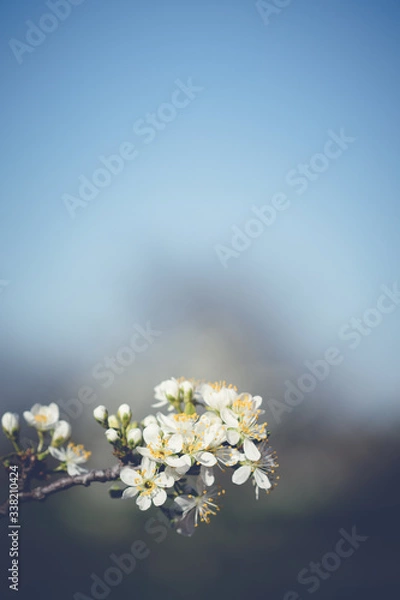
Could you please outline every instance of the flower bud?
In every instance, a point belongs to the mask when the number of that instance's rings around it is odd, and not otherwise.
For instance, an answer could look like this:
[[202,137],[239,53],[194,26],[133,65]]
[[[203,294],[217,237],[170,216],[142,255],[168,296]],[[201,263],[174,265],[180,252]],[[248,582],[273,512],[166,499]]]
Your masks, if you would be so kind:
[[1,421],[2,427],[4,432],[7,437],[15,439],[17,438],[19,430],[19,415],[15,413],[7,412],[3,414]]
[[180,384],[180,391],[182,394],[184,402],[191,402],[193,395],[193,387],[192,383],[186,380]]
[[128,444],[130,448],[133,448],[139,444],[142,440],[142,433],[141,429],[136,427],[129,430],[128,431],[126,436]]
[[120,430],[120,423],[116,415],[110,415],[108,418],[108,427],[111,428]]
[[131,419],[132,415],[131,409],[128,404],[123,404],[118,407],[117,415],[119,419],[125,427],[129,424]]
[[119,435],[117,431],[115,429],[111,428],[109,429],[107,429],[105,433],[107,439],[111,444],[115,444],[119,439]]
[[69,423],[65,421],[61,420],[56,424],[52,438],[51,445],[53,447],[58,447],[62,445],[70,438],[71,434],[71,427]]
[[101,405],[97,407],[93,410],[93,415],[96,421],[104,427],[108,427],[108,411],[105,406]]

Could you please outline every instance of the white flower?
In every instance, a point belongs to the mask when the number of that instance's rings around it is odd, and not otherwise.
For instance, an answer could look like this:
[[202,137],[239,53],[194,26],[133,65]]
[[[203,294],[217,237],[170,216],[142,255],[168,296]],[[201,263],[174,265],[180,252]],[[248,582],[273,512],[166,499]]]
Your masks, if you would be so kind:
[[176,434],[165,436],[163,431],[157,424],[151,424],[143,430],[143,438],[147,447],[138,447],[137,450],[143,456],[153,461],[164,463],[172,467],[178,468],[182,472],[186,472],[191,467],[191,461],[184,458],[175,456],[182,451],[182,437]]
[[86,462],[92,453],[85,450],[83,445],[76,445],[69,443],[66,449],[62,448],[58,449],[53,447],[49,447],[50,454],[56,459],[66,465],[68,473],[71,477],[88,471],[78,465]]
[[212,445],[217,434],[218,425],[212,424],[208,428],[205,421],[198,420],[198,414],[189,415],[182,413],[178,413],[174,414],[170,417],[158,413],[157,417],[161,425],[161,429],[166,436],[171,436],[175,443],[181,447],[181,452],[183,456],[181,458],[172,460],[166,463],[177,468],[178,464],[174,461],[184,462],[189,466],[196,462],[208,467],[215,465],[217,461],[215,457],[208,449]]
[[180,390],[178,381],[174,378],[172,378],[162,382],[154,388],[155,396],[155,399],[159,401],[151,406],[158,408],[166,405],[172,402],[179,400],[179,394]]
[[269,490],[272,486],[270,479],[274,474],[277,466],[275,454],[268,446],[267,442],[263,442],[259,447],[260,451],[260,458],[255,461],[246,460],[246,456],[242,455],[241,466],[233,473],[232,482],[238,485],[241,485],[247,481],[252,474],[254,482],[256,497],[258,500],[259,494],[259,489]]
[[127,441],[130,447],[134,447],[142,441],[142,431],[139,427],[134,427],[128,430],[126,435]]
[[204,522],[208,524],[212,515],[216,515],[219,510],[219,506],[215,502],[215,498],[221,495],[221,492],[216,492],[216,489],[207,489],[199,476],[196,483],[196,489],[197,493],[180,495],[174,501],[182,513],[182,515],[175,523],[175,527],[178,533],[183,535],[190,536],[194,533],[194,529],[198,526],[198,522]]
[[51,445],[52,446],[56,447],[60,446],[66,442],[70,438],[71,434],[71,427],[69,423],[63,420],[61,420],[56,424],[52,438]]
[[16,413],[7,412],[3,414],[1,421],[2,427],[6,435],[12,437],[18,432],[19,428],[19,415]]
[[112,428],[110,428],[105,431],[105,435],[108,441],[109,442],[113,444],[117,442],[119,440],[119,436],[118,431]]
[[107,425],[108,417],[108,411],[106,407],[102,405],[100,405],[95,408],[93,412],[93,415],[96,421],[100,423],[100,424],[104,426]]
[[258,418],[261,413],[259,407],[262,401],[261,397],[257,396],[253,398],[250,394],[241,394],[232,404],[230,408],[223,408],[221,411],[221,417],[227,427],[227,441],[233,446],[243,442],[244,453],[247,459],[253,461],[260,459],[260,453],[256,446],[252,440],[260,441],[266,438],[266,423],[258,425]]
[[131,419],[132,415],[131,409],[129,405],[127,404],[123,404],[119,406],[117,413],[117,415],[122,424],[126,426],[128,425]]
[[44,432],[53,429],[58,421],[59,417],[59,408],[56,403],[52,403],[48,406],[43,406],[39,404],[35,404],[31,409],[31,411],[25,411],[23,415],[28,425],[35,427],[38,430]]
[[216,383],[217,384],[206,384],[200,387],[199,392],[205,403],[210,408],[219,412],[223,409],[232,405],[237,396],[237,390],[233,387],[227,387],[224,385]]
[[121,469],[120,478],[128,486],[123,493],[123,498],[132,498],[137,496],[136,504],[138,505],[140,510],[146,510],[151,507],[152,502],[156,506],[161,506],[167,499],[167,494],[164,488],[168,488],[174,486],[174,477],[165,471],[161,473],[157,473],[157,463],[145,457],[142,461],[140,468],[125,467]]

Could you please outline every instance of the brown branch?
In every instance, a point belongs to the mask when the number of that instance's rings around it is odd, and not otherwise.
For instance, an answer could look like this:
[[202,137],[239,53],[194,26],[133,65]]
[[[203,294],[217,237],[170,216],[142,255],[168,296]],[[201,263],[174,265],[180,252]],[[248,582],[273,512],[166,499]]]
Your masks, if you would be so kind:
[[[56,480],[49,484],[44,486],[39,486],[30,491],[20,492],[18,496],[19,503],[31,501],[44,501],[48,496],[70,488],[77,485],[89,486],[93,482],[102,482],[113,481],[119,478],[119,475],[122,465],[118,464],[110,468],[99,470],[93,470],[80,475],[64,477]],[[6,516],[8,512],[8,500],[0,506],[0,517]]]

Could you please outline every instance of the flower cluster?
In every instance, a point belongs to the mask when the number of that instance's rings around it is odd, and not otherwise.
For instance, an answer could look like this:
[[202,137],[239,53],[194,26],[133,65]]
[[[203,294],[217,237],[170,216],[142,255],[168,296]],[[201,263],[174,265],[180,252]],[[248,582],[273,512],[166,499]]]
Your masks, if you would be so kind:
[[71,477],[88,471],[79,465],[87,461],[91,453],[85,450],[83,445],[76,445],[71,442],[65,447],[61,447],[71,439],[71,426],[67,421],[59,419],[59,408],[57,404],[53,403],[47,406],[36,404],[30,410],[22,413],[27,424],[36,430],[38,438],[36,448],[32,447],[27,451],[21,448],[19,441],[20,428],[19,415],[15,413],[7,412],[3,415],[1,420],[3,431],[13,444],[17,455],[22,456],[27,453],[36,458],[41,464],[50,455],[61,463],[53,471],[66,471]]
[[[91,481],[113,481],[118,478],[127,486],[123,489],[114,486],[109,490],[112,497],[134,499],[140,510],[146,511],[153,505],[161,508],[177,532],[183,535],[191,535],[200,522],[208,523],[219,510],[219,499],[225,493],[218,481],[220,473],[231,469],[231,481],[238,486],[251,480],[257,500],[261,490],[268,493],[274,488],[276,480],[275,471],[278,466],[275,454],[268,445],[267,423],[260,422],[262,398],[248,393],[239,393],[237,388],[224,382],[200,383],[191,380],[170,378],[154,388],[155,401],[153,408],[166,410],[137,421],[132,420],[132,410],[128,404],[121,404],[115,414],[110,414],[105,406],[99,406],[93,410],[94,419],[101,425],[118,461],[111,470],[93,471],[85,478],[85,483]],[[37,442],[26,449],[21,447],[19,414],[8,412],[3,415],[1,421],[3,430],[16,450],[2,459],[4,466],[9,469],[13,455],[20,461],[24,487],[29,490],[33,479],[46,479],[65,470],[76,481],[64,480],[54,488],[58,491],[83,482],[78,476],[88,471],[81,465],[86,463],[91,453],[70,441],[71,427],[68,422],[61,420],[57,403],[46,406],[37,404],[23,414],[26,423],[37,431]],[[55,467],[48,463],[53,457],[59,464]],[[43,497],[43,487],[37,497]],[[49,494],[51,483],[45,490]]]
[[235,387],[222,382],[211,384],[201,384],[183,379],[172,378],[155,387],[155,408],[167,407],[167,414],[150,415],[140,422],[131,422],[131,408],[125,404],[119,407],[117,414],[109,416],[105,406],[98,406],[94,412],[95,419],[106,429],[105,435],[114,448],[114,452],[124,463],[119,477],[127,487],[122,494],[122,498],[135,498],[139,509],[146,510],[153,504],[169,515],[176,530],[185,535],[191,535],[199,522],[206,522],[219,510],[217,499],[225,492],[216,486],[217,472],[232,468],[232,483],[240,485],[251,479],[258,499],[260,489],[269,492],[274,488],[276,463],[276,455],[269,447],[266,423],[260,423],[262,398],[248,393],[239,393]]

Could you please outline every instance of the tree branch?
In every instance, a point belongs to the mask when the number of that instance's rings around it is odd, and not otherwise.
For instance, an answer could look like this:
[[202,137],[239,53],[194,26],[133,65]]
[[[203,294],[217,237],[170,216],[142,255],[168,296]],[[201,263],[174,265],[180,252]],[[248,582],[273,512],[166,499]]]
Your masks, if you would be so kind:
[[[120,471],[122,467],[120,463],[110,468],[99,470],[93,470],[83,474],[75,476],[62,477],[45,486],[39,486],[30,491],[20,492],[18,496],[19,503],[31,501],[43,501],[50,495],[70,488],[77,485],[89,486],[93,482],[102,482],[113,481],[119,478]],[[8,512],[8,500],[0,506],[0,517],[6,516]]]

